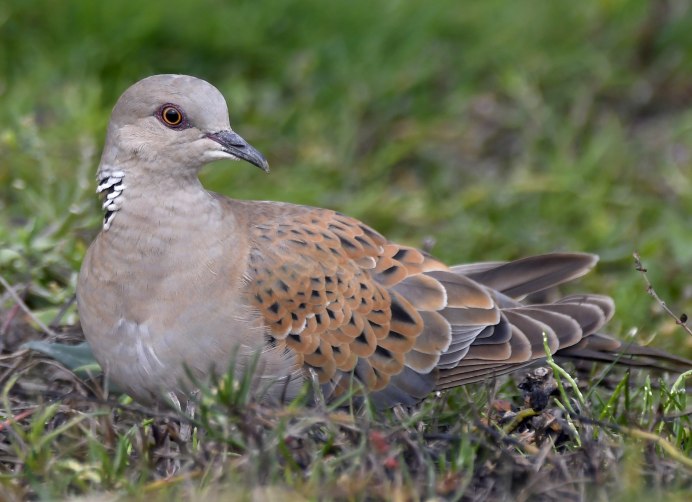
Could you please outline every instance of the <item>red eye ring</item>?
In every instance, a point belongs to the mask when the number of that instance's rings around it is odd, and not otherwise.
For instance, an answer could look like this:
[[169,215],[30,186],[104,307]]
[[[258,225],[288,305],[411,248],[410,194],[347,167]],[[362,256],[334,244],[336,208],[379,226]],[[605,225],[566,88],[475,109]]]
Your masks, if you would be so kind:
[[167,105],[162,108],[160,114],[161,119],[165,125],[172,127],[176,127],[180,125],[183,121],[183,115],[181,111],[177,108],[171,105]]

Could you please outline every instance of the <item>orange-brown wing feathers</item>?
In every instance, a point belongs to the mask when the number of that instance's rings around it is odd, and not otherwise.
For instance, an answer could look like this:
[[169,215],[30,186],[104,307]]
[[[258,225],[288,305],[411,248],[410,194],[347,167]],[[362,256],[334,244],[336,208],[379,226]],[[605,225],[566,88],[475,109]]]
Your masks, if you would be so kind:
[[583,275],[595,262],[593,255],[557,254],[505,263],[487,263],[450,268],[417,249],[391,243],[361,222],[332,211],[299,206],[255,204],[249,225],[251,236],[247,288],[249,302],[262,316],[275,343],[296,352],[298,364],[313,368],[321,381],[336,393],[348,387],[346,375],[352,372],[382,402],[409,402],[435,387],[445,388],[508,372],[544,356],[543,334],[552,353],[576,344],[602,326],[612,316],[613,306],[611,299],[595,295],[571,296],[552,304],[527,306],[519,302],[520,297]]
[[[452,341],[451,325],[440,312],[447,306],[448,288],[435,278],[426,274],[433,271],[444,272],[448,267],[419,250],[390,243],[379,234],[358,221],[328,210],[286,205],[276,211],[275,206],[258,209],[256,221],[249,221],[252,237],[247,284],[249,301],[261,314],[275,343],[283,345],[299,354],[298,362],[314,368],[323,384],[351,371],[371,390],[380,390],[406,366],[423,373],[430,373]],[[450,273],[449,281],[461,282]]]

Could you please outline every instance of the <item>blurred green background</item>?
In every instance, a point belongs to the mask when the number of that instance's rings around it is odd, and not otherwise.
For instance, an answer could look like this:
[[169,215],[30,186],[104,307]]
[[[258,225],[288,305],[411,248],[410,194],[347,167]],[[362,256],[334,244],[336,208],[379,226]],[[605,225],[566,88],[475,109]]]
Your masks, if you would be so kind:
[[[234,197],[270,199],[330,207],[360,218],[391,238],[415,245],[431,245],[432,253],[449,262],[507,259],[556,250],[592,251],[603,256],[598,270],[581,282],[580,288],[613,295],[619,307],[610,331],[621,336],[638,327],[640,343],[659,333],[655,345],[690,353],[692,343],[646,294],[643,278],[633,269],[632,251],[639,250],[656,289],[676,312],[692,312],[692,12],[684,0],[516,1],[403,0],[328,2],[318,0],[121,2],[4,0],[0,5],[0,275],[22,287],[28,303],[48,321],[72,294],[80,259],[101,222],[94,177],[110,111],[120,93],[143,76],[167,72],[193,74],[214,83],[228,99],[233,128],[266,155],[273,169],[270,177],[246,165],[221,162],[205,168],[202,180],[208,188]],[[73,311],[66,322],[77,321]]]

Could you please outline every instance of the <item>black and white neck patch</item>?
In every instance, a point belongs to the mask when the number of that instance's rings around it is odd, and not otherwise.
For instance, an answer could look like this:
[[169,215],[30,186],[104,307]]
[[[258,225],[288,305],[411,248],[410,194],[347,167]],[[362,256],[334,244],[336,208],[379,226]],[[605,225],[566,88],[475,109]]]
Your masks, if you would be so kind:
[[100,194],[104,194],[104,201],[102,205],[104,212],[103,230],[108,230],[118,210],[121,208],[123,200],[123,192],[126,187],[123,182],[124,178],[124,171],[112,171],[102,170],[99,177],[99,183],[96,191]]

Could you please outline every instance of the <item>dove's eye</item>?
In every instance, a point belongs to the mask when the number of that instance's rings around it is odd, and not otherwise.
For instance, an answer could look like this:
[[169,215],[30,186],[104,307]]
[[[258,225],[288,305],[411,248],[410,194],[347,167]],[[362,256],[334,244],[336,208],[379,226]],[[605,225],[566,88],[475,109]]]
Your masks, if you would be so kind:
[[183,115],[181,111],[177,107],[170,105],[166,105],[161,109],[160,113],[160,117],[164,124],[170,127],[174,128],[180,126],[183,122]]

